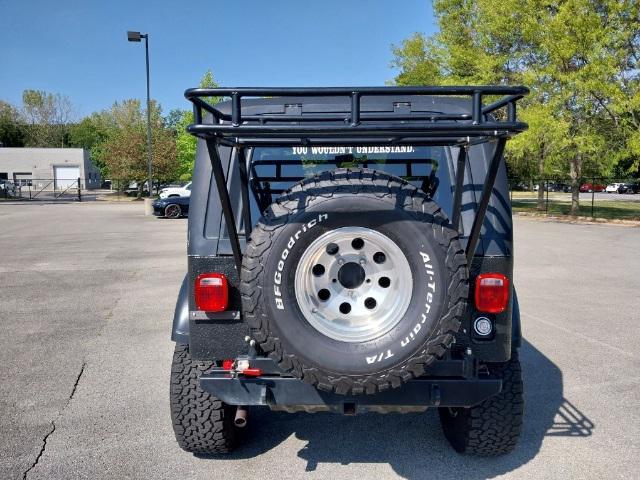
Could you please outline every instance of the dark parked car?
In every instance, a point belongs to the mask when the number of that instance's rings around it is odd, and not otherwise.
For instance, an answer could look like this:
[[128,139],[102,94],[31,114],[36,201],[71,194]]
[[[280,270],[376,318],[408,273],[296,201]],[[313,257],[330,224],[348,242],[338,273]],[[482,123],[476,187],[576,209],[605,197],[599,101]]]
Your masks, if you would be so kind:
[[547,188],[549,192],[563,192],[567,193],[571,191],[571,186],[568,184],[560,182],[553,182],[548,184],[548,188]]
[[640,192],[640,184],[638,183],[625,183],[627,184],[622,184],[618,187],[617,192],[617,193],[622,194],[636,194]]
[[183,216],[188,216],[190,197],[170,197],[172,198],[158,199],[153,203],[154,215],[158,216],[162,216],[166,218],[179,218]]
[[514,191],[529,191],[530,187],[528,183],[524,182],[517,182],[519,183],[512,184],[511,189]]

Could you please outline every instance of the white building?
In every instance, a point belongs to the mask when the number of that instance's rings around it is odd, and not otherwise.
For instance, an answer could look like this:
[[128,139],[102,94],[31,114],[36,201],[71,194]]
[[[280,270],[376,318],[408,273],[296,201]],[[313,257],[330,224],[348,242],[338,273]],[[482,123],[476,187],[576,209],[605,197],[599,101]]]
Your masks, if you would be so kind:
[[78,178],[83,189],[93,189],[101,187],[100,172],[91,161],[89,151],[79,148],[0,148],[0,182],[5,181],[13,182],[17,185],[26,186],[39,190],[63,190],[67,188],[77,188]]

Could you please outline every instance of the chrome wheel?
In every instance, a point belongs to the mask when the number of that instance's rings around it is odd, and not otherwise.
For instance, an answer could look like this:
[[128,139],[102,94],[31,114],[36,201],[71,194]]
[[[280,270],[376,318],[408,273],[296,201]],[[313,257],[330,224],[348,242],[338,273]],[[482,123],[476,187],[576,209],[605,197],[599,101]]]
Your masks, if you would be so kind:
[[168,218],[179,218],[181,215],[181,209],[179,205],[173,204],[171,204],[165,207],[165,217]]
[[295,274],[295,293],[300,310],[311,325],[323,334],[335,340],[346,342],[364,342],[379,337],[393,328],[405,314],[412,296],[413,280],[410,267],[405,255],[394,241],[377,231],[362,227],[342,227],[324,234],[313,242],[302,255]]

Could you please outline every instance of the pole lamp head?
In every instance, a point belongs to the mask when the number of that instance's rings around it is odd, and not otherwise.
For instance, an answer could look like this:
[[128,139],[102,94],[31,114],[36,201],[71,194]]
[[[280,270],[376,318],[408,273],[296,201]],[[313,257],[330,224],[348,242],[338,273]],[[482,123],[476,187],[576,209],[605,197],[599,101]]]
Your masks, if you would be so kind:
[[139,32],[131,31],[127,31],[127,38],[129,42],[140,42],[142,37],[141,33]]

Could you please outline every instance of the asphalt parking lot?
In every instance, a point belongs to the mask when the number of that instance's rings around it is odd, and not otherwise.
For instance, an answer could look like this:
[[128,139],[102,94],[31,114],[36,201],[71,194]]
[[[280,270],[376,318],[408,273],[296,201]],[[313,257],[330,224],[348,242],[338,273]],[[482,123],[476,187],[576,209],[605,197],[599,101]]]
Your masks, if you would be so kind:
[[421,415],[369,415],[346,417],[327,414],[284,414],[260,410],[250,413],[247,444],[231,456],[206,460],[181,452],[174,440],[168,412],[168,379],[173,345],[169,338],[175,298],[186,268],[186,220],[172,221],[143,216],[143,207],[137,202],[119,204],[89,203],[0,205],[0,327],[0,479],[153,478],[251,479],[256,478],[414,479],[555,478],[637,478],[640,467],[640,355],[637,348],[640,331],[640,227],[559,223],[519,218],[515,222],[516,252],[515,280],[521,305],[525,341],[522,354],[526,393],[525,428],[520,446],[512,455],[495,459],[482,459],[457,455],[445,442],[434,410]]

